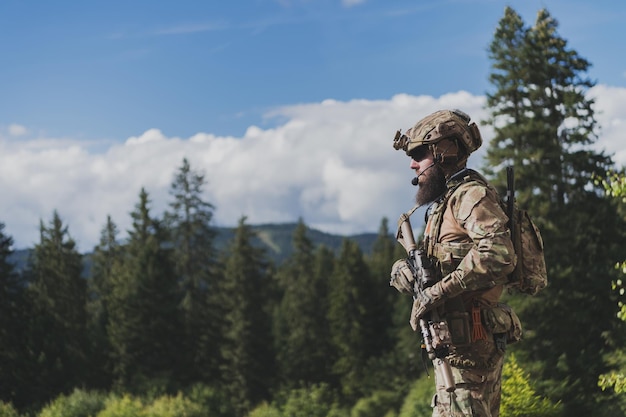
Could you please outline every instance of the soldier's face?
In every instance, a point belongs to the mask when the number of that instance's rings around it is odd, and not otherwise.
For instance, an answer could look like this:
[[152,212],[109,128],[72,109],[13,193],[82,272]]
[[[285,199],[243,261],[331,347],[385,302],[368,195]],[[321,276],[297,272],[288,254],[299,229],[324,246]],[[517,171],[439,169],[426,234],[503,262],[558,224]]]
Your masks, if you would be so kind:
[[420,205],[429,203],[433,201],[445,192],[446,188],[446,181],[445,174],[439,164],[435,164],[432,153],[427,147],[423,146],[417,148],[410,154],[411,158],[410,168],[414,171],[418,179],[418,190],[416,194],[416,203]]

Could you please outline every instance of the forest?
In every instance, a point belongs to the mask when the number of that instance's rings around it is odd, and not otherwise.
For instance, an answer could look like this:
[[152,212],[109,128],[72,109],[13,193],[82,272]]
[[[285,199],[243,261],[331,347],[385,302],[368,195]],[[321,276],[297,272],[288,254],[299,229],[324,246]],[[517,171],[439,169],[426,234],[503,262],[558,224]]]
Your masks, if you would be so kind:
[[[407,257],[387,219],[381,219],[378,235],[371,251],[365,254],[356,241],[346,237],[338,249],[314,244],[304,219],[295,228],[288,258],[275,263],[255,241],[254,231],[243,216],[225,248],[218,250],[213,219],[215,203],[204,200],[205,175],[184,159],[172,178],[168,208],[163,214],[152,213],[149,193],[143,188],[131,213],[132,227],[124,240],[112,218],[105,219],[99,242],[92,252],[88,277],[83,274],[83,258],[59,212],[39,222],[40,237],[23,269],[10,262],[14,244],[0,218],[0,417],[204,416],[209,417],[410,417],[431,415],[432,365],[424,366],[419,337],[407,324],[412,300],[389,287],[389,272],[394,260]],[[505,301],[514,307],[524,326],[524,340],[508,347],[503,379],[502,416],[626,416],[626,372],[624,283],[626,271],[626,176],[609,155],[593,150],[599,129],[589,91],[596,83],[587,76],[591,63],[579,55],[558,32],[558,21],[542,8],[531,26],[507,6],[488,48],[491,90],[486,92],[489,117],[481,123],[494,128],[495,138],[489,143],[482,171],[503,194],[506,187],[505,166],[515,166],[518,205],[529,211],[542,232],[550,285],[536,296],[508,293]]]

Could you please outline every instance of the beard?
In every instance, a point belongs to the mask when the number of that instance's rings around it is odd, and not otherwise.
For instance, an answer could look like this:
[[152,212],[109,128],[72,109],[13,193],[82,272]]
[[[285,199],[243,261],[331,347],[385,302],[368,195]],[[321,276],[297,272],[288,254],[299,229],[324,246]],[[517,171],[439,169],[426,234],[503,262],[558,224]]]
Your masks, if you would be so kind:
[[419,179],[418,183],[419,187],[415,197],[415,200],[418,205],[422,205],[433,202],[445,192],[447,188],[446,185],[446,179],[445,174],[441,167],[437,164],[427,169]]

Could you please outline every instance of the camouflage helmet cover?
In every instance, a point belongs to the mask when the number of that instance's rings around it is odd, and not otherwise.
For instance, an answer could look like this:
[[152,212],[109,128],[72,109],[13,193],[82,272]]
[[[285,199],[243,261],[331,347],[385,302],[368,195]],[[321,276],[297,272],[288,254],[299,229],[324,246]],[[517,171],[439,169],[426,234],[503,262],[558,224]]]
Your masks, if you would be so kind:
[[403,150],[408,154],[417,147],[424,145],[433,145],[444,139],[451,138],[457,138],[462,144],[468,155],[478,149],[482,143],[482,139],[479,130],[475,123],[470,123],[470,117],[466,113],[456,110],[440,110],[429,115],[419,121],[403,135],[399,130],[394,139],[394,148]]

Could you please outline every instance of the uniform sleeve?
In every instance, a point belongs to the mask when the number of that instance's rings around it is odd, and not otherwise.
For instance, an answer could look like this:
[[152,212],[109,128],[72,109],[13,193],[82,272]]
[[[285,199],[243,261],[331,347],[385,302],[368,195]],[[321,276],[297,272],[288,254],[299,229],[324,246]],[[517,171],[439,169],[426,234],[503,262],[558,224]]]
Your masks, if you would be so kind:
[[506,277],[515,267],[516,258],[507,225],[508,218],[499,204],[499,199],[495,191],[481,184],[474,183],[461,186],[449,200],[449,207],[458,225],[467,233],[468,239],[473,245],[460,262],[455,270],[443,279],[445,291],[448,295],[454,296],[466,290],[477,290],[485,288],[490,288],[502,283]]

